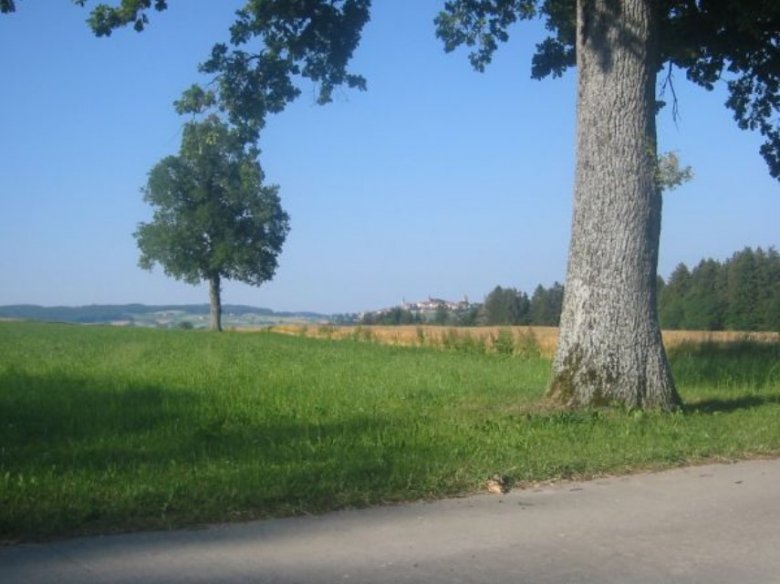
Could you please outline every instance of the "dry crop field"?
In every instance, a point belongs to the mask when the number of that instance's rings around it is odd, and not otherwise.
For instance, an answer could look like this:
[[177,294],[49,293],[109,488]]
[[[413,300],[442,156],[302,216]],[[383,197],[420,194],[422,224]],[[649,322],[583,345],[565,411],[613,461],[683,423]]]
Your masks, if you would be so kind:
[[[487,351],[491,350],[500,335],[511,333],[515,346],[520,347],[525,343],[535,343],[542,357],[552,358],[557,344],[558,334],[558,327],[529,326],[455,327],[417,325],[395,326],[280,325],[269,328],[273,332],[320,339],[327,338],[342,340],[346,339],[372,341],[382,344],[408,346],[428,346],[444,348],[454,345],[465,343],[480,345]],[[774,332],[696,331],[663,331],[664,344],[668,349],[686,343],[726,343],[743,340],[762,342],[780,342],[780,333]]]

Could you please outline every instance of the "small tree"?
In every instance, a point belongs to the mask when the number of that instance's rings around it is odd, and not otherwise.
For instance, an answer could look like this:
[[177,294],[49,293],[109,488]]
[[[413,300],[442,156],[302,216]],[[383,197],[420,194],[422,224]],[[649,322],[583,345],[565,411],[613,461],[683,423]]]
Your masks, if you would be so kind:
[[168,276],[194,284],[204,281],[209,283],[211,312],[210,325],[211,330],[221,330],[221,279],[235,280],[257,286],[272,278],[277,267],[277,258],[289,229],[289,218],[281,207],[276,186],[263,186],[264,175],[257,160],[258,152],[254,146],[248,146],[239,134],[213,114],[200,121],[191,121],[185,125],[179,155],[165,158],[153,167],[144,191],[144,200],[155,208],[152,222],[139,224],[135,235],[141,254],[139,266],[149,270],[158,262]]

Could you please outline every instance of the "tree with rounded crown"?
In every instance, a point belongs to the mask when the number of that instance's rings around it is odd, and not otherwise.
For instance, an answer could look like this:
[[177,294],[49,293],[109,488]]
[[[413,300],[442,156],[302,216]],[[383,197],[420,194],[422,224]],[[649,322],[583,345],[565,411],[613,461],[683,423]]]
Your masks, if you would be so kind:
[[[499,43],[509,39],[509,30],[517,21],[544,17],[551,36],[537,46],[531,69],[532,77],[560,76],[568,67],[577,66],[577,158],[574,192],[574,212],[559,343],[549,393],[552,399],[572,407],[616,403],[629,407],[675,409],[680,403],[662,344],[656,304],[656,277],[661,218],[662,168],[657,157],[655,116],[662,103],[656,100],[656,78],[660,71],[682,68],[690,80],[710,90],[721,80],[728,86],[728,105],[741,129],[757,130],[767,139],[760,149],[772,176],[780,179],[780,3],[763,0],[448,0],[435,23],[448,52],[462,45],[472,47],[471,62],[479,71],[488,64]],[[345,70],[370,12],[370,0],[248,0],[231,29],[231,44],[217,44],[201,70],[214,76],[223,99],[221,106],[234,124],[260,128],[266,114],[280,111],[300,93],[293,80],[304,76],[319,84],[319,102],[328,102],[336,85],[364,88],[364,79]],[[118,7],[101,4],[94,8],[89,22],[97,34],[108,35],[114,28],[130,24],[141,31],[148,22],[147,11],[166,9],[166,0],[120,0]],[[0,0],[3,11],[14,10],[12,0]],[[260,41],[251,52],[244,49],[250,41]]]
[[143,199],[155,208],[152,222],[139,224],[135,235],[141,254],[139,265],[149,270],[158,262],[167,275],[192,284],[208,281],[210,301],[210,329],[221,331],[221,284],[224,279],[234,280],[257,286],[271,279],[277,267],[277,259],[289,229],[289,218],[280,205],[277,186],[263,186],[263,172],[257,160],[258,152],[253,146],[248,146],[236,130],[232,129],[215,115],[209,115],[202,120],[185,123],[179,155],[164,158],[150,171]]

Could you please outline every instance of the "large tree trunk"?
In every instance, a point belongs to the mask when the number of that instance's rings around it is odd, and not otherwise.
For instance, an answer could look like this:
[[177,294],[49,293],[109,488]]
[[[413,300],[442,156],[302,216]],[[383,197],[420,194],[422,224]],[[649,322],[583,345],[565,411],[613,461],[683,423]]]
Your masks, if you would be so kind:
[[579,0],[577,10],[578,103],[577,108],[577,160],[573,225],[559,341],[549,396],[571,407],[617,403],[630,407],[671,409],[680,404],[662,343],[657,313],[656,276],[661,218],[661,195],[656,180],[655,92],[658,18],[656,2],[649,0]]
[[221,286],[219,273],[211,276],[209,279],[210,315],[210,330],[217,331],[222,331],[221,318],[222,307],[221,306]]

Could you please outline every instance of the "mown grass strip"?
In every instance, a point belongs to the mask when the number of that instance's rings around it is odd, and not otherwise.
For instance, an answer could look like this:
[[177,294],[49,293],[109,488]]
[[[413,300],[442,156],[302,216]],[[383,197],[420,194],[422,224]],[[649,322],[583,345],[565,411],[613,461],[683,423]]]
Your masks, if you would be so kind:
[[674,350],[672,361],[687,409],[675,415],[615,411],[554,412],[539,408],[550,364],[543,359],[386,346],[360,342],[317,340],[270,334],[222,334],[0,322],[0,541],[144,528],[167,528],[205,522],[321,512],[335,508],[454,495],[481,489],[486,477],[499,471],[522,483],[652,468],[706,460],[780,453],[780,344],[685,345]]

